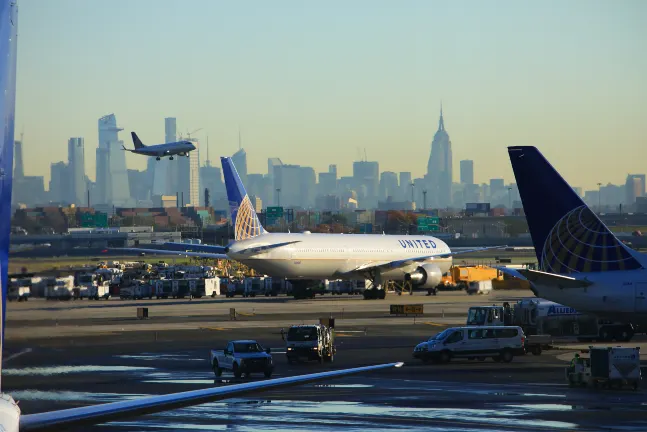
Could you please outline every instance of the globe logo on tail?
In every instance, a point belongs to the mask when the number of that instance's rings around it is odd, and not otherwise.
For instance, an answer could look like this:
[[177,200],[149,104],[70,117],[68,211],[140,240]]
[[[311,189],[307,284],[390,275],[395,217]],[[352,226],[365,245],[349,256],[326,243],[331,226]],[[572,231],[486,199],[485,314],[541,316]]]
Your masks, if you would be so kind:
[[246,194],[235,214],[235,221],[234,232],[236,241],[245,240],[261,235],[263,231],[263,229],[249,198]]
[[571,210],[556,223],[546,238],[542,251],[540,264],[543,271],[562,274],[585,272],[592,272],[630,270],[641,268],[640,264],[623,245],[596,216],[585,204]]

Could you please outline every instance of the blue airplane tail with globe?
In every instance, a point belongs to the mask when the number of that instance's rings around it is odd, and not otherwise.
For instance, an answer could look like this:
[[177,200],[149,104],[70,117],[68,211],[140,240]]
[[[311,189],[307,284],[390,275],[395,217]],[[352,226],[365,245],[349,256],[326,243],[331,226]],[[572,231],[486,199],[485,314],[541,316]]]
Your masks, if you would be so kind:
[[516,146],[508,148],[510,158],[539,265],[542,271],[559,274],[631,270],[642,269],[643,256],[622,243],[595,214],[535,147],[529,146]]

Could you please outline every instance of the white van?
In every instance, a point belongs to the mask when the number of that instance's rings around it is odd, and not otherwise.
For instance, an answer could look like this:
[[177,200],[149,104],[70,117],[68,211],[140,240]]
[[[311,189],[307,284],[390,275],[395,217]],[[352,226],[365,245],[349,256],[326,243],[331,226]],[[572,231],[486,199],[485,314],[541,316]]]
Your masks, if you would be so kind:
[[449,328],[431,338],[427,341],[416,345],[412,357],[420,359],[424,362],[434,361],[443,363],[447,363],[453,358],[463,358],[483,360],[487,357],[491,357],[495,362],[510,362],[515,355],[525,355],[524,343],[526,338],[521,327],[513,326],[466,326]]

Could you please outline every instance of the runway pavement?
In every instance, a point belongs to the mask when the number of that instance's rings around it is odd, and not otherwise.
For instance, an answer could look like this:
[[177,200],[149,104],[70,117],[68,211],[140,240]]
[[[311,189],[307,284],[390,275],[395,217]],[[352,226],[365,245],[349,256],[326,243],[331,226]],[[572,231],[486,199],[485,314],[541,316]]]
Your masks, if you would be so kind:
[[[29,413],[228,384],[239,381],[226,373],[216,380],[208,361],[209,349],[223,348],[228,339],[253,338],[273,350],[276,377],[395,361],[406,361],[401,368],[265,393],[257,396],[218,402],[85,429],[94,431],[247,430],[390,430],[496,431],[575,430],[647,430],[647,395],[646,391],[571,389],[564,384],[563,371],[572,353],[568,347],[534,356],[517,357],[510,363],[455,361],[445,365],[425,365],[411,359],[412,346],[448,325],[463,322],[469,304],[501,302],[524,293],[501,293],[489,298],[467,296],[463,293],[444,293],[435,297],[405,296],[373,301],[318,298],[314,301],[254,300],[146,301],[154,318],[143,324],[133,317],[139,302],[71,302],[62,304],[39,301],[9,305],[6,350],[4,354],[3,390],[17,398],[24,413]],[[332,312],[336,317],[338,351],[333,364],[287,364],[279,328],[302,321],[314,322]],[[425,303],[425,317],[389,317],[389,303]],[[253,311],[253,315],[241,316],[239,321],[228,321],[228,307]],[[167,329],[182,324],[187,328]],[[264,378],[252,375],[251,380]]]

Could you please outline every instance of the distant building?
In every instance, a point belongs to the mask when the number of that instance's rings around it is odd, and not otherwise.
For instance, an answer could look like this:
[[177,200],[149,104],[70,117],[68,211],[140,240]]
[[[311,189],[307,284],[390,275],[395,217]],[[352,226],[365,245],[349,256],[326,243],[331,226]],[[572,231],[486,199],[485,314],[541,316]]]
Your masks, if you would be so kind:
[[441,106],[438,130],[435,133],[431,146],[431,152],[428,163],[426,177],[428,196],[432,198],[426,203],[431,207],[446,207],[450,206],[452,201],[451,190],[453,180],[452,161],[452,145],[448,134],[445,128],[442,107]]
[[68,141],[68,162],[70,177],[69,202],[78,205],[76,206],[87,204],[87,185],[85,179],[84,139],[79,137],[77,138],[70,138]]
[[242,182],[245,187],[247,186],[247,159],[245,150],[241,147],[231,158],[235,166],[240,178]]
[[14,170],[13,175],[14,179],[19,179],[24,177],[24,169],[23,154],[22,141],[16,140],[14,146]]
[[625,204],[628,206],[635,206],[636,198],[640,197],[645,196],[645,174],[628,174],[625,185]]
[[116,118],[114,114],[109,114],[98,119],[99,144],[96,155],[97,184],[100,189],[98,194],[99,204],[105,204],[124,207],[129,207],[134,203],[129,194],[130,190],[125,158],[125,153],[122,149],[123,143],[118,137],[118,133],[124,129],[117,127]]
[[394,172],[386,171],[381,173],[380,178],[380,195],[379,193],[380,200],[386,200],[390,197],[392,201],[398,199],[399,194],[398,175]]
[[[226,194],[220,167],[212,166],[209,160],[206,165],[200,168],[200,186],[203,192],[205,188],[209,190],[210,200],[212,204],[221,198],[225,198]],[[203,201],[200,205],[206,205]],[[204,193],[202,193],[203,199],[204,201]]]
[[412,176],[411,172],[399,172],[399,184],[400,194],[397,200],[411,201],[411,192]]
[[66,163],[61,161],[61,162],[52,163],[50,170],[49,195],[49,201],[57,203],[67,203],[67,192],[70,188],[70,176],[68,171],[68,167]]
[[474,165],[473,160],[460,160],[460,183],[463,184],[470,185],[474,184]]
[[353,164],[353,177],[358,193],[358,206],[365,209],[377,207],[377,201],[379,190],[379,163],[375,161],[355,161]]

